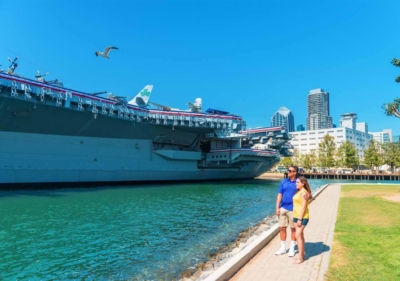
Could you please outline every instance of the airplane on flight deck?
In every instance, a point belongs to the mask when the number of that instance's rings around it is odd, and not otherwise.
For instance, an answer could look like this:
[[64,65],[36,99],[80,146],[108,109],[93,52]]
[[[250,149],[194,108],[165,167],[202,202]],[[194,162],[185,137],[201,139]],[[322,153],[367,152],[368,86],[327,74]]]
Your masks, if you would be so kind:
[[145,107],[148,105],[151,92],[152,92],[153,86],[154,85],[146,85],[133,99],[128,102],[128,104],[140,107]]
[[165,111],[172,111],[191,112],[201,112],[202,101],[201,98],[196,98],[194,103],[188,102],[187,104],[190,108],[186,110],[182,110],[180,109],[174,108],[160,104],[153,102],[149,102],[149,104],[150,104],[161,109]]
[[196,98],[194,103],[188,102],[187,104],[191,108],[187,110],[183,110],[174,108],[157,103],[148,101],[154,85],[146,85],[134,98],[127,102],[126,101],[126,97],[118,96],[114,96],[113,94],[109,94],[107,97],[116,101],[117,101],[116,105],[128,104],[140,107],[148,107],[148,105],[152,105],[162,110],[167,111],[171,111],[194,112],[201,112],[202,101],[201,98]]

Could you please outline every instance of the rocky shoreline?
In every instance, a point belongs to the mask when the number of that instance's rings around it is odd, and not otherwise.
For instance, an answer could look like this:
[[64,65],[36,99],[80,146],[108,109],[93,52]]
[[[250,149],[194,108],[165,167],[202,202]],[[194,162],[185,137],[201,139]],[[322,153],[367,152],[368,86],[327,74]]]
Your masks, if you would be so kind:
[[210,255],[208,262],[203,262],[199,264],[194,268],[190,268],[183,272],[181,276],[181,281],[198,281],[203,280],[226,262],[237,254],[256,239],[264,232],[268,230],[277,223],[277,219],[275,215],[270,215],[256,225],[251,227],[244,231],[240,233],[238,237],[235,241],[228,245],[220,249],[217,253]]

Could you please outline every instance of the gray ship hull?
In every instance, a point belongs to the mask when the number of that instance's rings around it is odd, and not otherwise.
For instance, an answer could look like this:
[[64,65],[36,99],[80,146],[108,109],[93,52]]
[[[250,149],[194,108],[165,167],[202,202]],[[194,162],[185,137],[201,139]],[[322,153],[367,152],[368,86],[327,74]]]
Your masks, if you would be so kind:
[[[233,116],[165,112],[129,107],[118,107],[128,114],[112,115],[110,101],[105,99],[99,100],[109,111],[94,114],[96,107],[82,104],[79,95],[91,100],[92,97],[73,91],[71,100],[61,99],[61,94],[41,94],[47,85],[40,85],[36,82],[3,74],[0,89],[0,178],[2,184],[74,183],[163,181],[241,179],[245,179],[257,177],[269,169],[279,161],[279,154],[273,150],[264,151],[248,149],[242,154],[243,135],[238,134],[240,118]],[[33,90],[27,94],[25,85],[30,85]],[[208,141],[209,147],[205,149],[201,146],[204,141]],[[238,137],[226,137],[234,132]],[[62,89],[53,87],[53,92]]]
[[0,174],[1,181],[6,184],[29,183],[86,182],[141,181],[203,180],[222,179],[233,179],[254,178],[267,169],[265,162],[252,162],[240,168],[203,169],[199,169],[197,159],[183,159],[175,160],[167,159],[157,154],[152,151],[152,144],[150,140],[82,137],[4,132],[0,132],[0,153],[1,157]]

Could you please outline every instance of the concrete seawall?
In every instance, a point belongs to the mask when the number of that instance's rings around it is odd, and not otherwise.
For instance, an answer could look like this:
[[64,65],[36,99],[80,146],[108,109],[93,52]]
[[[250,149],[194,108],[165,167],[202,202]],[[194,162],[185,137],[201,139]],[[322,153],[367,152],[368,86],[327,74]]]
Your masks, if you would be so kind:
[[[259,236],[250,244],[244,248],[238,253],[209,275],[205,279],[201,278],[199,280],[214,281],[218,281],[229,280],[233,276],[265,247],[270,241],[276,237],[279,232],[279,228],[278,224],[275,224],[267,231],[263,233]],[[329,185],[324,185],[316,191],[313,195],[314,199],[318,197]],[[310,204],[312,204],[313,200]]]

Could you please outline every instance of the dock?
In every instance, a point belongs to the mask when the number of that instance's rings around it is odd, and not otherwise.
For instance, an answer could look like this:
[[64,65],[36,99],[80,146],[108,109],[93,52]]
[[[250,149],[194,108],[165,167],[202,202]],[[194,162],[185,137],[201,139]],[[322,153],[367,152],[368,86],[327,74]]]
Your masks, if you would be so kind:
[[[346,174],[324,173],[302,173],[298,176],[303,176],[308,179],[321,179],[344,180],[369,180],[392,181],[400,181],[400,174],[382,174],[376,173],[370,174],[354,173]],[[284,177],[286,178],[288,177],[287,173],[284,173]]]

